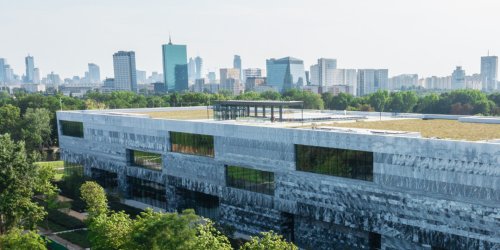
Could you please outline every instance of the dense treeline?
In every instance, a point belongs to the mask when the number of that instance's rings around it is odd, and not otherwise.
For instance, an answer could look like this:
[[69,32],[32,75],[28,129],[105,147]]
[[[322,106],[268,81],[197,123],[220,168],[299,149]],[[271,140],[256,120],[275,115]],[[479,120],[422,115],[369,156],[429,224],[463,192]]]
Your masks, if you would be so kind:
[[50,146],[57,145],[57,139],[55,114],[57,110],[69,110],[119,108],[139,108],[210,105],[215,101],[232,99],[245,100],[302,100],[306,109],[323,109],[346,110],[426,113],[476,115],[500,115],[500,93],[488,94],[475,90],[460,90],[438,94],[434,93],[419,95],[412,91],[391,92],[381,91],[366,96],[358,97],[342,93],[336,96],[330,93],[326,93],[321,95],[297,90],[290,90],[282,94],[270,91],[261,93],[249,92],[236,96],[232,96],[226,92],[217,94],[199,93],[177,93],[161,95],[145,95],[128,92],[116,92],[105,94],[91,91],[82,98],[64,96],[60,94],[50,95],[18,93],[12,96],[0,91],[0,134],[9,133],[14,140],[25,140],[27,151],[42,151]]

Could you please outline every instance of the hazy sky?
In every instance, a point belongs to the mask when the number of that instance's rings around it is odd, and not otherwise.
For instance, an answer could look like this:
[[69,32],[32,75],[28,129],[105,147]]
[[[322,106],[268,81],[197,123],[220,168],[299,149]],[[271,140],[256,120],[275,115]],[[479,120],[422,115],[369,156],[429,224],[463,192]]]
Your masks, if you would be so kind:
[[101,77],[107,76],[112,77],[112,54],[119,50],[132,50],[136,52],[137,69],[161,72],[161,44],[166,43],[170,32],[174,43],[187,44],[188,56],[202,56],[205,71],[223,67],[231,67],[234,53],[241,55],[244,67],[265,67],[265,58],[291,56],[303,59],[307,69],[320,57],[338,58],[338,68],[389,68],[389,74],[417,73],[421,76],[438,75],[449,75],[456,65],[462,65],[468,75],[479,71],[480,56],[485,55],[489,49],[491,54],[500,54],[500,0],[494,0],[272,0],[42,0],[0,0],[0,57],[6,58],[18,75],[24,72],[24,57],[29,53],[35,57],[35,63],[44,76],[52,70],[66,77],[83,74],[89,61],[101,66]]

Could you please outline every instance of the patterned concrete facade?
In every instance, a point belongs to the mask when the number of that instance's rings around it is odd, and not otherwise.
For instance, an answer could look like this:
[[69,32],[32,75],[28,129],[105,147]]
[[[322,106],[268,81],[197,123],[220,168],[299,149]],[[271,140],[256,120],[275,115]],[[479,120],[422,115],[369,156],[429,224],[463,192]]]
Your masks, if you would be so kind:
[[[118,173],[119,188],[125,192],[128,186],[126,175],[165,184],[167,197],[167,210],[175,211],[182,198],[175,191],[181,188],[219,197],[219,221],[236,228],[238,232],[250,235],[269,230],[278,231],[305,249],[367,249],[378,243],[382,249],[500,249],[500,144],[488,142],[471,142],[361,133],[244,125],[235,122],[189,121],[154,119],[139,115],[127,115],[97,112],[74,111],[57,113],[58,120],[83,122],[84,138],[64,136],[59,132],[61,155],[65,161],[82,164],[89,174],[91,167]],[[296,171],[295,144],[367,151],[374,152],[373,181],[364,181]],[[225,165],[233,165],[274,172],[275,191],[273,196],[227,187],[225,177]],[[215,157],[204,157],[171,152],[169,131],[210,135],[214,136]],[[163,167],[161,172],[130,166],[127,159],[127,149],[159,153],[163,155]]]

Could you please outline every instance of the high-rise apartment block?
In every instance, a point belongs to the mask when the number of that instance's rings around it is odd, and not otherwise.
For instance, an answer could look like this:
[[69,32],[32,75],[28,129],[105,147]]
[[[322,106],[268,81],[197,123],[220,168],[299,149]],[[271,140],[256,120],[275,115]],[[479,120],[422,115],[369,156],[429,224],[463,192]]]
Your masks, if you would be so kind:
[[347,90],[349,91],[343,93],[348,93],[352,95],[356,95],[357,93],[357,70],[355,69],[336,69],[332,70],[332,85],[335,86],[346,86],[345,88],[341,87],[334,88],[337,89],[341,92],[340,90]]
[[463,70],[461,66],[457,66],[455,70],[453,71],[451,79],[451,86],[453,90],[461,89],[465,89],[466,85],[465,84],[465,77],[466,75],[465,70]]
[[233,68],[238,69],[239,71],[240,76],[239,80],[242,80],[242,64],[241,57],[238,55],[234,55],[233,64]]
[[203,60],[201,57],[197,56],[197,58],[196,56],[194,60],[195,62],[195,67],[196,79],[200,79],[202,78],[202,74]]
[[291,57],[287,57],[279,59],[274,59],[274,58],[266,60],[266,67],[267,81],[266,85],[271,87],[278,91],[282,92],[294,88],[300,88],[306,85],[306,78],[305,74],[303,61],[299,59]]
[[5,67],[6,63],[4,58],[0,58],[0,83],[4,83],[8,82],[6,80],[6,72]]
[[416,87],[418,84],[418,74],[404,74],[400,75],[394,76],[389,79],[389,89],[394,90],[398,90],[405,89],[413,87]]
[[25,58],[25,67],[26,65],[25,79],[24,79],[26,83],[33,83],[34,71],[35,66],[34,65],[34,57],[29,55],[26,57]]
[[135,61],[135,52],[131,51],[119,51],[113,55],[114,75],[114,90],[120,90],[137,92],[136,62]]
[[485,57],[481,57],[481,75],[483,87],[484,90],[488,91],[492,91],[497,90],[500,88],[498,85],[498,57],[496,56],[483,56]]
[[188,75],[187,56],[187,52],[186,45],[173,45],[170,39],[168,44],[162,45],[163,59],[163,63],[164,81],[168,91],[184,91],[188,90]]
[[379,90],[383,90],[388,89],[388,69],[358,69],[358,75],[357,79],[358,83],[357,90],[358,96],[367,95],[378,91]]
[[310,70],[311,78],[311,84],[314,85],[325,86],[329,86],[333,85],[333,70],[337,68],[337,60],[335,59],[322,58],[318,59],[317,64],[311,66]]
[[88,66],[89,79],[89,83],[95,84],[99,84],[101,81],[100,74],[100,70],[99,66],[93,63],[89,63]]

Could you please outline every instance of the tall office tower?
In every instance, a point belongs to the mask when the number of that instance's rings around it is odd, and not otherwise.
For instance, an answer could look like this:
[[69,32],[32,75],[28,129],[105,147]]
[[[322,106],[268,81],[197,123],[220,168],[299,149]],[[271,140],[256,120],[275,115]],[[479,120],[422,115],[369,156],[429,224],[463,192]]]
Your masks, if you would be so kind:
[[47,75],[46,80],[46,84],[51,87],[53,87],[57,89],[58,85],[61,84],[61,79],[59,75],[53,72],[51,72],[51,73]]
[[113,55],[114,75],[114,90],[120,90],[137,92],[136,64],[135,59],[135,52],[131,51],[119,51]]
[[317,64],[315,64],[310,66],[310,83],[311,85],[315,85],[319,86],[320,85],[319,74],[320,76],[319,65]]
[[189,58],[188,65],[188,78],[190,83],[193,83],[196,78],[196,69],[195,60],[193,58]]
[[357,88],[357,92],[358,96],[362,96],[376,92],[379,90],[388,90],[388,69],[358,69],[357,80],[358,81]]
[[5,59],[4,58],[0,58],[0,83],[5,83],[7,82],[6,79],[5,61]]
[[5,63],[3,70],[4,74],[5,83],[10,83],[14,81],[14,74],[13,69],[10,68],[10,65],[6,64]]
[[243,92],[243,87],[239,79],[240,79],[240,69],[234,68],[224,68],[220,69],[220,85],[219,89],[222,90],[226,90],[230,92],[230,93],[234,95],[238,95]]
[[242,80],[242,64],[241,57],[238,55],[234,55],[233,64],[233,68],[238,69],[239,71],[240,76],[239,80]]
[[146,82],[146,76],[147,72],[146,71],[136,70],[137,83],[140,84],[145,84]]
[[26,57],[25,58],[25,67],[26,65],[25,82],[27,83],[33,83],[34,69],[35,68],[34,63],[34,57],[29,55]]
[[99,66],[93,63],[88,63],[89,82],[93,84],[97,84],[101,83],[100,76],[100,70]]
[[196,58],[195,56],[195,65],[196,79],[200,79],[202,78],[202,74],[203,60],[201,57],[197,56]]
[[300,88],[304,86],[306,82],[306,80],[303,61],[299,59],[291,57],[286,57],[279,59],[274,59],[274,58],[266,60],[266,66],[267,86],[273,87],[276,90],[282,92],[294,88]]
[[311,84],[314,85],[325,86],[329,86],[333,85],[333,77],[332,79],[333,74],[333,70],[337,68],[337,61],[338,60],[334,59],[321,58],[317,60],[317,64],[311,66],[310,68],[311,80]]
[[262,75],[262,70],[259,68],[248,68],[243,70],[243,82],[246,83],[246,79],[252,77],[261,77]]
[[394,76],[389,79],[389,89],[394,90],[399,90],[407,88],[414,87],[418,86],[418,74],[404,74],[400,75]]
[[465,89],[465,70],[463,70],[461,66],[457,66],[455,70],[453,71],[452,76],[451,82],[451,86],[453,90],[460,89]]
[[356,69],[335,69],[333,70],[332,71],[332,79],[333,85],[344,85],[348,87],[348,93],[352,95],[357,95],[357,73]]
[[39,68],[34,68],[33,75],[33,83],[38,84],[39,84],[41,80],[40,76],[40,72]]
[[214,72],[208,72],[207,77],[209,81],[209,84],[215,84],[216,82],[216,73]]
[[496,56],[483,56],[485,57],[481,57],[481,73],[480,71],[483,87],[483,89],[487,91],[492,91],[500,89],[500,87],[497,82],[498,80],[498,57]]
[[163,67],[164,81],[167,91],[181,91],[188,90],[188,77],[187,56],[186,45],[173,45],[169,38],[169,43],[162,45],[163,59]]

